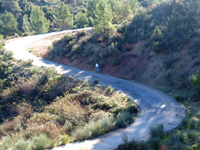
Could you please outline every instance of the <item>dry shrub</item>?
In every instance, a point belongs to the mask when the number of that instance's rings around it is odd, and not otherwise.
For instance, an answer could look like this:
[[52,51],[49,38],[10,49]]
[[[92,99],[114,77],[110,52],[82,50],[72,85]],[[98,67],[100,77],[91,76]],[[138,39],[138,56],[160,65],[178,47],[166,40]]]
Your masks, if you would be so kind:
[[33,110],[31,105],[27,103],[22,103],[17,106],[17,110],[20,116],[22,116],[24,119],[25,120],[29,119],[32,115],[33,114]]
[[94,120],[95,121],[99,120],[104,117],[107,117],[111,115],[111,113],[107,112],[97,109],[97,110],[94,111],[96,112],[92,112],[90,117],[89,120]]
[[57,117],[58,116],[53,114],[47,113],[34,113],[33,117],[30,118],[28,122],[31,123],[33,123],[44,124],[50,121],[55,121]]
[[8,133],[13,133],[14,132],[15,122],[13,121],[9,121],[11,122],[3,122],[5,123],[1,125],[0,128],[0,137],[5,136],[10,134]]
[[21,91],[23,94],[30,95],[32,91],[36,88],[37,88],[38,83],[39,85],[39,81],[38,77],[33,77],[31,78],[27,79],[29,80],[22,80],[17,84],[15,88],[19,90],[17,91]]
[[36,134],[44,133],[45,134],[52,139],[58,138],[60,135],[65,134],[65,131],[63,127],[58,123],[54,121],[50,121],[45,124],[41,124],[43,125],[37,123],[33,123],[29,124],[26,130],[25,136],[28,137],[32,136]]
[[63,97],[63,98],[59,100],[58,98],[56,102],[54,102],[46,108],[46,112],[58,115],[59,116],[63,119],[63,122],[67,121],[65,120],[70,120],[71,123],[72,121],[72,124],[77,125],[81,123],[85,122],[85,116],[87,116],[87,112],[81,106],[78,102],[70,100],[65,97]]
[[80,92],[75,94],[70,94],[68,97],[68,99],[71,99],[81,103],[81,104],[86,105],[91,104],[89,103],[94,103],[95,102],[95,98],[93,97],[93,93],[89,91],[82,91],[84,92]]

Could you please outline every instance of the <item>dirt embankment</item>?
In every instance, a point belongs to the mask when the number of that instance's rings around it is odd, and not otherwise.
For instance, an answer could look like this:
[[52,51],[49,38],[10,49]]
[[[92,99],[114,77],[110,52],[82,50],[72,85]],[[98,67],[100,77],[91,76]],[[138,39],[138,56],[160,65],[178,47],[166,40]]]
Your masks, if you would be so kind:
[[[200,51],[195,51],[190,49],[190,45],[185,46],[182,50],[175,51],[172,53],[155,53],[153,50],[146,46],[148,41],[142,41],[132,44],[125,44],[124,47],[125,49],[128,45],[130,49],[121,55],[121,63],[117,65],[113,65],[112,61],[113,57],[112,56],[106,57],[104,65],[100,68],[100,72],[103,73],[122,78],[132,80],[153,86],[164,88],[170,88],[174,89],[179,90],[185,89],[190,87],[189,82],[189,76],[195,72],[199,69],[200,63]],[[52,37],[39,41],[28,46],[29,50],[41,57],[45,57],[48,52],[49,47],[51,47],[54,42],[64,37],[64,33],[63,35],[52,36]],[[62,58],[58,57],[54,59],[57,62],[64,64],[69,65],[88,70],[94,71],[95,65],[88,64],[88,61],[85,60],[85,58],[79,58],[71,60],[63,56]]]

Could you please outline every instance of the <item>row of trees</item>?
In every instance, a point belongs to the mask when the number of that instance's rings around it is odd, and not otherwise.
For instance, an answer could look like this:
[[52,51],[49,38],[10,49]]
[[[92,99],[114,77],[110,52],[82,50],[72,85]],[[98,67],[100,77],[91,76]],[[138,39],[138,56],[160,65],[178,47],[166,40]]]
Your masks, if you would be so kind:
[[56,5],[54,9],[50,11],[48,7],[41,8],[40,6],[35,5],[35,6],[25,0],[9,0],[9,2],[4,0],[0,0],[0,8],[2,8],[0,11],[1,15],[0,16],[0,33],[6,36],[10,36],[16,33],[24,32],[27,33],[44,33],[50,30],[61,30],[73,28],[81,28],[89,26],[95,26],[96,32],[101,33],[109,34],[115,30],[113,23],[120,23],[124,20],[132,16],[136,13],[137,9],[138,1],[136,0],[88,0],[86,11],[82,10],[75,14],[72,14],[67,4],[65,3],[70,3],[70,1],[66,1],[60,2]]

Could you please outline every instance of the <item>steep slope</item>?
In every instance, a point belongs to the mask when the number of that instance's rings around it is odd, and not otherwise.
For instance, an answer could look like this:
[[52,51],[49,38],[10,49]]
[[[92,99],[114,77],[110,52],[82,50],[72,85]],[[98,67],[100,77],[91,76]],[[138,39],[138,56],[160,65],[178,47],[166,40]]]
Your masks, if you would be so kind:
[[130,139],[134,138],[140,140],[147,140],[149,136],[149,128],[158,124],[163,123],[165,131],[171,130],[177,127],[182,121],[186,116],[184,108],[177,102],[172,98],[168,96],[161,92],[146,86],[121,79],[113,77],[107,75],[97,74],[93,72],[83,70],[76,68],[41,59],[26,51],[26,47],[30,42],[34,42],[53,35],[59,34],[59,32],[55,33],[52,33],[34,36],[18,39],[12,42],[6,44],[5,48],[13,51],[15,58],[20,59],[33,59],[33,64],[39,66],[54,66],[59,73],[86,81],[92,82],[97,79],[101,85],[102,84],[106,86],[111,85],[117,90],[125,92],[130,96],[134,98],[134,102],[140,107],[141,113],[138,119],[131,125],[125,129],[112,132],[104,136],[90,140],[69,144],[63,147],[59,147],[54,149],[65,149],[67,148],[75,150],[77,149],[83,148],[99,150],[108,150],[116,148],[122,141],[121,137],[124,133]]
[[[200,41],[199,37],[200,33],[200,26],[199,19],[200,13],[197,1],[189,1],[181,0],[179,1],[167,1],[153,7],[148,8],[144,11],[138,12],[130,25],[124,26],[118,29],[118,33],[112,37],[104,37],[100,35],[84,33],[84,32],[78,34],[67,35],[61,40],[54,43],[54,46],[49,48],[45,53],[41,52],[42,53],[41,57],[62,63],[90,70],[94,70],[95,63],[99,63],[101,73],[109,74],[118,77],[144,83],[152,86],[156,86],[162,88],[166,88],[180,91],[184,91],[191,88],[189,82],[189,77],[199,68],[200,52]],[[40,56],[40,50],[38,50],[39,54]]]

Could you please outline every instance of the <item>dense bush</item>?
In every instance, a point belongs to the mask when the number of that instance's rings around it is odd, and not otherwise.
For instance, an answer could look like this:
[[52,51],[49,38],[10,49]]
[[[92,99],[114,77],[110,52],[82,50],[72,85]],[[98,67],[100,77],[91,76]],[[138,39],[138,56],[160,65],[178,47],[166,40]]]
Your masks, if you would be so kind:
[[197,72],[190,77],[190,81],[192,86],[197,90],[200,91],[200,70],[197,71]]
[[117,149],[115,150],[147,150],[148,149],[148,145],[144,142],[143,141],[141,142],[137,142],[139,141],[131,140],[129,143],[128,140],[126,140],[122,142],[124,143],[120,145],[119,145]]
[[199,33],[198,31],[200,27],[198,24],[199,16],[198,8],[193,2],[189,2],[185,0],[176,3],[175,1],[169,2],[164,3],[148,11],[138,14],[130,25],[127,30],[129,32],[125,32],[124,41],[129,43],[133,43],[139,41],[151,38],[153,41],[153,46],[156,51],[165,50],[172,52],[175,50],[183,48],[183,46],[193,38],[198,37]]
[[[1,100],[0,103],[1,108],[0,111],[0,137],[2,141],[0,145],[0,149],[9,149],[9,148],[34,150],[41,149],[51,148],[59,144],[65,144],[71,141],[90,138],[106,133],[117,128],[116,123],[116,116],[120,111],[127,110],[137,109],[132,100],[132,106],[127,98],[115,92],[115,90],[110,86],[106,88],[83,82],[57,74],[53,68],[39,68],[31,65],[31,61],[26,62],[13,60],[11,52],[2,50],[0,53],[0,69],[1,73],[0,80],[1,78],[0,95]],[[25,138],[16,138],[14,137],[19,134]],[[136,112],[131,114],[132,116],[136,116]],[[9,133],[12,137],[6,137]],[[132,122],[128,121],[127,125]]]
[[73,135],[73,137],[77,140],[84,140],[89,138],[98,136],[103,134],[110,130],[114,129],[114,123],[113,125],[114,119],[111,115],[110,117],[102,117],[100,120],[96,121],[90,121],[89,123],[82,127],[76,129]]
[[151,127],[150,130],[150,134],[152,138],[156,138],[156,137],[161,139],[164,138],[165,134],[163,125],[161,124],[154,127]]
[[117,117],[116,125],[120,128],[122,128],[126,126],[132,122],[133,120],[133,116],[130,112],[124,111],[123,111],[119,113]]

